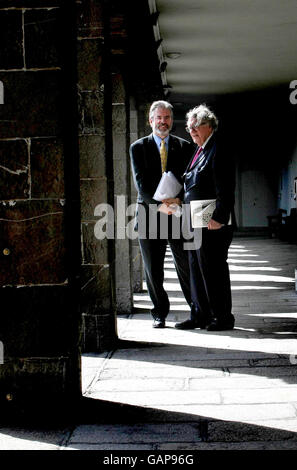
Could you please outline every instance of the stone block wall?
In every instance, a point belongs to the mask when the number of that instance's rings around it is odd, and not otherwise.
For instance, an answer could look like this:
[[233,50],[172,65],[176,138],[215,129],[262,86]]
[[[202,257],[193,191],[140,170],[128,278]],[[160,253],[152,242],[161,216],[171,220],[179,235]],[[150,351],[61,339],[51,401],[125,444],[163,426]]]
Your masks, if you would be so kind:
[[[143,287],[143,265],[139,245],[137,237],[136,239],[132,240],[132,272],[133,292],[137,293],[142,291]],[[133,98],[130,99],[130,145],[140,137],[138,131],[138,118],[137,111],[135,108],[135,102]],[[131,192],[130,199],[132,204],[135,204],[137,199],[137,191],[136,191],[133,179],[132,170],[130,173],[130,184]]]
[[[0,292],[2,308],[0,314],[0,347],[4,349],[4,364],[0,364],[0,405],[11,410],[21,409],[28,402],[37,410],[36,404],[40,399],[40,409],[52,410],[59,403],[62,408],[80,395],[80,352],[104,351],[113,348],[117,340],[116,312],[127,314],[133,309],[133,290],[141,289],[142,271],[137,242],[126,239],[97,239],[95,233],[99,205],[107,203],[116,210],[115,196],[125,197],[128,206],[133,198],[128,149],[133,137],[144,135],[146,128],[142,111],[150,100],[143,97],[143,82],[146,82],[146,97],[156,76],[146,58],[151,55],[150,24],[146,0],[129,2],[97,0],[0,0],[0,11]],[[138,89],[137,105],[130,111],[129,100]],[[140,20],[139,24],[131,20],[136,10]],[[141,48],[142,64],[134,60]],[[111,226],[116,231],[120,228],[117,220]],[[143,44],[137,41],[143,32]]]
[[98,205],[108,203],[113,205],[113,165],[112,142],[111,107],[111,79],[109,53],[109,27],[110,19],[103,0],[89,0],[77,3],[77,66],[78,70],[77,83],[78,105],[78,133],[80,157],[80,188],[81,210],[81,251],[82,255],[81,278],[82,346],[83,351],[87,352],[100,351],[112,348],[116,340],[114,252],[113,248],[114,240],[104,239],[100,240],[95,237],[94,230],[98,218],[95,214],[95,210]]
[[112,117],[113,139],[113,145],[114,187],[114,197],[115,231],[122,236],[116,237],[115,244],[116,300],[117,313],[122,314],[131,314],[133,307],[132,266],[132,243],[130,239],[127,235],[127,229],[128,218],[126,215],[127,209],[130,203],[130,173],[129,150],[129,106],[127,106],[127,102],[125,86],[122,75],[118,72],[114,72],[112,76]]
[[[0,3],[0,80],[3,85],[3,99],[0,108],[0,241],[0,294],[1,298],[0,339],[4,346],[4,364],[0,365],[0,404],[12,410],[21,409],[29,403],[47,400],[48,408],[80,394],[78,342],[78,299],[76,293],[74,265],[79,265],[80,252],[76,250],[79,228],[75,221],[78,204],[73,200],[76,182],[73,177],[78,155],[70,138],[73,127],[71,118],[67,113],[67,103],[72,101],[69,65],[71,60],[64,58],[70,54],[71,29],[64,25],[62,20],[63,12],[59,1],[53,0],[39,1],[14,0]],[[68,191],[68,179],[72,179],[72,192]],[[69,2],[69,13],[74,3]]]

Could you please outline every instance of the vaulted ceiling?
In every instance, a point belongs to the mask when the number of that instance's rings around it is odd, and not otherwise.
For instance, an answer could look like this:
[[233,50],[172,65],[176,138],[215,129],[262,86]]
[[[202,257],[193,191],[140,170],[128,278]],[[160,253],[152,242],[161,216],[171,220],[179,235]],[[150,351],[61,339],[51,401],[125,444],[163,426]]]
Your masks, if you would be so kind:
[[170,87],[170,101],[189,103],[199,95],[224,94],[245,91],[288,83],[297,78],[297,49],[296,44],[297,22],[297,0],[149,0],[150,13],[159,12],[154,29],[155,41],[162,39],[161,45],[158,50],[159,58],[165,69],[162,73],[163,84]]

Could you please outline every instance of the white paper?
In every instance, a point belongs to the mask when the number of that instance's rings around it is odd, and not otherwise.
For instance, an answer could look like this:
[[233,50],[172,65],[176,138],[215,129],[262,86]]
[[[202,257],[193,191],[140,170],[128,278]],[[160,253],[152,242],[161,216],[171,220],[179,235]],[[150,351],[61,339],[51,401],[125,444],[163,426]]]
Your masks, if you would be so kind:
[[[200,200],[190,201],[192,228],[200,228],[207,227],[210,220],[216,207],[216,199],[210,200]],[[228,224],[229,226],[231,223],[231,214]]]
[[164,172],[159,183],[154,195],[153,198],[154,199],[158,201],[161,201],[168,198],[175,198],[181,190],[182,186],[171,171],[167,171],[169,172]]

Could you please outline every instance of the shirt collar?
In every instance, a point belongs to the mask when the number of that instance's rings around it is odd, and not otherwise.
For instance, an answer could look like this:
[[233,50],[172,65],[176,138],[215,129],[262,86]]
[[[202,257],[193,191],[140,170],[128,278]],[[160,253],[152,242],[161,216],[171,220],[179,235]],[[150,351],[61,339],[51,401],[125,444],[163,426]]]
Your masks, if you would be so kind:
[[162,139],[157,135],[153,133],[153,137],[158,147],[159,148],[161,144],[162,140],[166,141],[165,142],[165,145],[168,146],[169,135],[164,139]]
[[205,147],[212,136],[213,136],[214,132],[214,130],[209,136],[205,142],[204,142],[202,146],[201,146],[204,151]]

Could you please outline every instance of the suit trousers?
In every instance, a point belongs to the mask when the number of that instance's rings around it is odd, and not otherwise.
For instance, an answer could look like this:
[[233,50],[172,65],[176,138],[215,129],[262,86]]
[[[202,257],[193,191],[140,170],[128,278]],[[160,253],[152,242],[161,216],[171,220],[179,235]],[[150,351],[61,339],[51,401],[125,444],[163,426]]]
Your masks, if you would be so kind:
[[139,238],[139,243],[141,251],[148,291],[153,304],[152,315],[155,318],[165,319],[169,313],[170,305],[168,295],[163,286],[164,278],[164,263],[167,245],[168,243],[171,249],[176,270],[183,293],[188,304],[191,305],[190,278],[190,273],[187,253],[183,247],[184,239],[159,239]]
[[191,291],[193,306],[191,313],[192,320],[208,324],[214,317],[223,322],[230,320],[232,316],[232,306],[231,287],[229,269],[227,261],[229,248],[233,237],[233,227],[225,226],[218,230],[209,230],[206,228],[202,228],[202,240],[201,247],[196,250],[191,250],[188,252],[190,269],[191,283]]

